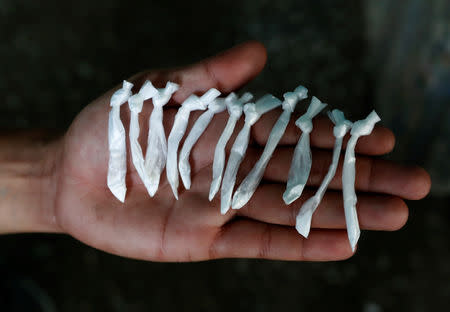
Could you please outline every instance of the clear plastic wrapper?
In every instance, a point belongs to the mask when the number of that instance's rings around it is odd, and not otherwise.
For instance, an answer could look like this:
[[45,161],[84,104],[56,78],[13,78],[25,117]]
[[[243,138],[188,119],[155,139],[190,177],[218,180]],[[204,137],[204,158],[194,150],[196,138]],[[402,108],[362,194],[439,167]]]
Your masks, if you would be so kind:
[[273,127],[269,136],[263,152],[260,158],[250,172],[237,189],[233,196],[232,207],[234,209],[239,209],[247,203],[253,195],[257,188],[263,176],[270,159],[285,131],[290,119],[292,112],[293,112],[298,101],[307,98],[307,94],[308,90],[302,86],[298,86],[293,92],[288,92],[284,94],[284,100],[282,104],[283,111],[279,118]]
[[158,93],[152,98],[153,106],[153,110],[149,119],[148,143],[145,158],[145,169],[147,173],[148,180],[148,187],[150,196],[154,196],[159,186],[160,178],[162,172],[166,164],[167,154],[167,143],[163,123],[163,106],[168,103],[173,94],[178,90],[179,86],[176,84],[171,82],[167,82],[166,87],[162,89],[158,89]]
[[142,111],[143,103],[157,94],[157,90],[150,81],[146,81],[143,85],[138,93],[130,97],[128,101],[129,107],[131,112],[130,123],[130,128],[129,132],[132,161],[137,172],[139,176],[143,182],[150,195],[149,181],[147,173],[145,169],[145,163],[143,154],[141,146],[138,141],[140,130],[138,115]]
[[296,124],[303,132],[295,149],[291,165],[288,176],[288,180],[286,190],[283,195],[283,198],[286,204],[290,204],[300,197],[308,179],[312,163],[312,159],[310,145],[310,133],[313,128],[312,120],[321,110],[327,106],[327,104],[323,103],[317,98],[313,96],[306,113],[296,120]]
[[120,117],[120,106],[127,102],[132,93],[131,91],[133,84],[123,80],[122,88],[116,91],[112,96],[110,102],[111,110],[109,114],[108,131],[108,138],[109,156],[108,165],[107,184],[114,196],[122,202],[124,202],[127,188],[126,187],[126,180],[125,182],[127,168],[126,149],[126,135],[124,127]]
[[236,180],[236,176],[240,165],[245,155],[248,146],[251,126],[258,121],[263,114],[282,104],[280,100],[269,94],[263,97],[255,103],[246,104],[243,109],[245,116],[245,122],[232,147],[231,152],[225,171],[221,191],[221,213],[224,214],[229,210],[231,204],[232,194]]
[[252,94],[247,92],[243,94],[241,98],[238,98],[235,93],[231,93],[225,100],[227,108],[229,114],[229,118],[222,134],[219,139],[215,149],[213,164],[213,172],[211,185],[209,195],[209,200],[211,201],[219,190],[222,179],[222,176],[225,164],[225,151],[226,145],[232,134],[234,130],[236,124],[242,114],[243,104],[249,101],[253,98]]
[[354,251],[360,236],[360,230],[356,208],[357,198],[355,190],[355,165],[356,161],[355,154],[355,147],[359,137],[369,135],[372,131],[376,123],[381,120],[376,112],[372,111],[365,119],[357,121],[353,124],[351,132],[351,137],[348,142],[344,159],[342,181],[343,197],[345,216],[349,241],[352,249]]
[[208,105],[208,109],[197,119],[189,134],[186,138],[184,142],[183,146],[180,152],[179,169],[180,175],[182,179],[184,185],[186,189],[190,189],[191,183],[191,168],[189,163],[189,159],[190,153],[193,147],[200,137],[202,133],[206,130],[214,115],[223,111],[226,109],[226,105],[225,98],[217,98],[212,102]]
[[182,138],[185,133],[188,123],[190,112],[196,110],[205,110],[208,104],[216,99],[221,93],[216,89],[212,88],[200,97],[193,95],[189,96],[182,104],[177,113],[168,139],[168,148],[166,170],[167,178],[176,199],[178,199],[178,193],[179,179],[177,155],[179,145]]
[[329,117],[335,125],[333,131],[335,138],[335,142],[333,151],[332,162],[325,177],[315,195],[307,200],[302,206],[296,218],[296,228],[298,232],[306,238],[308,237],[310,231],[312,216],[319,205],[329,184],[334,177],[338,164],[342,146],[343,138],[350,129],[353,124],[348,120],[346,120],[342,111],[336,109],[331,112],[328,112]]

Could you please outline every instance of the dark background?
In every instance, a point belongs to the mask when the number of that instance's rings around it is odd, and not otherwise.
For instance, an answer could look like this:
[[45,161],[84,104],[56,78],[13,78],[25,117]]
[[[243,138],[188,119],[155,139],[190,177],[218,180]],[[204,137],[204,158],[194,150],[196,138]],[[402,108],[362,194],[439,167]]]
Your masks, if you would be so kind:
[[0,0],[0,128],[46,128],[65,129],[81,109],[100,94],[136,72],[155,67],[169,67],[192,63],[248,39],[258,39],[267,46],[269,58],[268,65],[261,75],[246,88],[254,93],[270,92],[279,95],[302,82],[322,100],[345,111],[353,119],[361,118],[375,107],[385,125],[391,127],[397,136],[397,146],[389,158],[425,166],[432,176],[433,184],[432,196],[418,202],[410,202],[411,216],[406,228],[394,233],[364,232],[356,255],[348,261],[332,263],[304,263],[250,260],[226,260],[186,264],[150,263],[125,259],[95,250],[68,237],[56,235],[13,235],[0,237],[0,288],[20,298],[20,289],[39,300],[47,311],[227,311],[231,310],[254,311],[328,311],[332,309],[369,312],[392,311],[438,311],[450,304],[450,230],[449,226],[450,160],[450,2],[446,0],[362,1],[291,0],[199,1],[127,1],[123,0],[71,1]]

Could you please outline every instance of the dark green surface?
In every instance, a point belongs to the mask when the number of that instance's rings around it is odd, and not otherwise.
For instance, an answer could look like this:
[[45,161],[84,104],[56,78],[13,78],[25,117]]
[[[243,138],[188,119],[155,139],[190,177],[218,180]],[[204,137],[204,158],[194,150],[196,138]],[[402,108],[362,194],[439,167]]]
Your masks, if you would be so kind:
[[[194,62],[247,39],[260,39],[268,48],[269,62],[262,75],[247,87],[255,93],[272,92],[278,95],[302,82],[317,96],[334,107],[341,108],[354,119],[362,117],[375,106],[399,136],[396,151],[391,157],[406,161],[415,161],[433,168],[440,194],[448,194],[449,175],[443,160],[448,160],[448,98],[446,36],[429,16],[439,17],[438,24],[448,26],[449,17],[445,13],[445,1],[404,1],[402,6],[393,1],[377,1],[368,6],[362,1],[191,1],[61,1],[1,0],[0,5],[0,91],[3,101],[0,110],[0,127],[42,127],[65,128],[88,102],[133,73],[149,68],[175,66]],[[358,254],[348,261],[336,263],[297,263],[245,260],[227,260],[188,264],[145,263],[108,255],[85,246],[68,237],[53,235],[20,235],[0,237],[0,269],[19,279],[30,280],[50,296],[58,311],[241,311],[328,311],[332,309],[369,312],[388,311],[440,311],[450,301],[449,201],[446,197],[427,199],[411,205],[411,220],[402,231],[394,233],[363,232]],[[434,39],[421,44],[419,36],[410,35],[404,41],[407,53],[397,43],[408,29],[422,29],[424,24]],[[433,60],[430,72],[436,80],[419,80],[422,63],[413,61],[428,55],[426,51],[435,51],[439,57],[429,57],[424,60]],[[422,117],[435,127],[420,137]],[[416,55],[399,65],[402,55]],[[409,106],[411,98],[428,99]],[[426,141],[427,148],[411,150],[411,146],[419,146]],[[417,84],[403,82],[412,75]],[[431,113],[423,115],[424,108],[429,108]],[[380,82],[387,77],[390,84]]]

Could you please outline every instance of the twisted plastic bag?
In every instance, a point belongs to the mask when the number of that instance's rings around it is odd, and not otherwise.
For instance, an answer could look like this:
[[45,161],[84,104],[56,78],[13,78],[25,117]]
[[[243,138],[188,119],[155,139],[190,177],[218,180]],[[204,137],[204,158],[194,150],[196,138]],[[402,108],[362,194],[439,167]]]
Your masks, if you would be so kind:
[[210,102],[214,101],[221,93],[216,89],[212,88],[200,97],[193,95],[189,96],[182,104],[177,113],[168,139],[168,148],[166,170],[167,178],[171,186],[173,192],[176,199],[178,199],[178,191],[179,179],[177,155],[179,144],[186,130],[189,118],[190,112],[194,110],[204,110]]
[[190,153],[193,147],[200,137],[202,133],[206,130],[214,115],[223,111],[226,109],[226,103],[224,98],[218,98],[211,102],[208,106],[208,110],[203,113],[196,121],[185,141],[180,153],[179,168],[180,175],[182,179],[184,185],[186,189],[190,189],[191,183],[191,168],[189,163],[189,159]]
[[310,105],[307,110],[307,112],[298,119],[297,118],[296,124],[302,131],[301,137],[295,149],[288,177],[287,188],[283,195],[283,198],[286,204],[290,204],[300,197],[308,179],[312,163],[312,159],[310,145],[310,133],[313,128],[312,120],[327,104],[321,102],[320,100],[313,96]]
[[173,94],[178,90],[179,86],[176,84],[171,82],[167,82],[166,87],[162,89],[158,89],[158,93],[152,98],[153,106],[153,110],[149,119],[149,124],[148,141],[144,164],[148,179],[148,187],[150,196],[154,196],[159,186],[160,178],[162,172],[166,164],[167,154],[167,143],[163,123],[163,106],[168,103]]
[[306,238],[308,237],[310,230],[312,216],[319,205],[328,186],[335,174],[338,164],[341,151],[343,138],[350,129],[353,124],[348,120],[346,120],[342,111],[336,109],[331,112],[327,112],[329,117],[335,125],[333,131],[335,138],[335,142],[333,151],[332,162],[325,177],[315,195],[307,200],[302,206],[296,218],[296,228],[298,232]]
[[128,101],[129,107],[131,112],[130,123],[130,130],[129,132],[132,161],[134,165],[139,176],[143,182],[150,195],[150,190],[149,181],[147,173],[145,169],[144,158],[143,154],[142,149],[138,141],[140,130],[138,115],[142,110],[144,101],[149,99],[156,95],[157,91],[150,81],[146,81],[143,85],[138,93],[130,97]]
[[283,111],[279,118],[272,129],[262,154],[260,158],[247,176],[242,182],[234,194],[232,204],[232,209],[239,209],[247,203],[253,195],[262,179],[264,172],[275,149],[283,135],[289,122],[292,112],[293,112],[298,101],[307,98],[307,94],[308,90],[302,86],[298,86],[293,92],[288,92],[284,94],[284,102],[282,103]]
[[248,146],[251,126],[258,121],[262,115],[278,106],[282,103],[280,100],[269,94],[254,103],[246,104],[243,109],[245,116],[245,122],[233,145],[224,175],[221,191],[221,213],[224,214],[228,211],[231,203],[233,189],[236,181],[237,172],[246,152]]
[[369,135],[372,131],[376,123],[381,120],[376,112],[372,111],[365,119],[357,121],[353,124],[351,132],[351,137],[348,142],[344,159],[342,180],[343,196],[345,216],[349,241],[352,249],[354,251],[360,236],[360,230],[356,208],[357,198],[355,190],[355,164],[356,160],[355,155],[355,147],[358,139],[361,136]]
[[253,98],[252,94],[247,92],[243,94],[241,98],[238,99],[235,93],[231,93],[225,100],[225,101],[229,115],[229,118],[223,132],[218,141],[215,150],[214,158],[213,163],[213,172],[209,195],[209,200],[212,200],[219,189],[221,184],[223,171],[225,164],[225,147],[233,132],[237,121],[238,121],[242,114],[243,104],[249,101]]
[[126,151],[126,136],[124,127],[120,118],[120,106],[127,102],[132,93],[131,91],[133,84],[123,80],[122,88],[116,91],[113,95],[110,101],[111,110],[109,114],[108,131],[108,137],[109,157],[108,164],[107,185],[116,198],[123,202],[125,198],[127,188],[125,179],[127,170]]

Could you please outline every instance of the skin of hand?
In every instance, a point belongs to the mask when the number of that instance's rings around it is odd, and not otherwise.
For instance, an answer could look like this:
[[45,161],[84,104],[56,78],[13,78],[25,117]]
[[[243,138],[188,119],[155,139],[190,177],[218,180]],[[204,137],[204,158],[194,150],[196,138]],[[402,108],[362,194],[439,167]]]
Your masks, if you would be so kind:
[[[180,199],[176,201],[163,173],[160,186],[154,198],[150,198],[132,163],[128,149],[127,193],[124,205],[112,195],[106,184],[108,158],[107,129],[110,96],[119,86],[91,103],[78,115],[66,133],[59,138],[49,139],[37,132],[15,135],[6,134],[0,137],[0,233],[37,232],[56,232],[70,235],[86,244],[104,251],[126,257],[155,261],[197,261],[220,258],[257,258],[289,260],[325,261],[347,259],[353,255],[347,237],[341,189],[342,156],[337,172],[312,220],[311,232],[308,239],[304,239],[294,228],[297,213],[304,201],[312,196],[327,172],[331,159],[334,140],[332,123],[325,118],[316,117],[311,135],[313,162],[308,185],[300,199],[288,206],[284,204],[282,197],[294,148],[301,134],[294,123],[298,116],[293,115],[285,133],[267,168],[262,182],[248,204],[239,210],[231,210],[224,216],[220,214],[220,195],[209,203],[208,196],[215,145],[225,126],[228,116],[226,112],[217,115],[192,150],[190,162],[192,166],[192,188],[187,192],[180,186]],[[391,231],[400,229],[408,219],[408,208],[403,199],[416,200],[425,197],[430,190],[430,176],[421,168],[401,165],[375,157],[391,152],[396,141],[391,131],[377,125],[371,135],[361,138],[357,143],[356,178],[359,220],[362,229]],[[265,48],[259,42],[247,42],[211,58],[183,68],[142,72],[129,79],[135,86],[133,92],[137,92],[146,79],[161,89],[168,80],[180,84],[180,89],[164,109],[164,129],[168,135],[179,104],[192,93],[200,94],[213,87],[225,94],[235,90],[256,76],[263,68],[267,58]],[[244,178],[260,155],[273,125],[280,114],[279,109],[264,115],[253,127],[249,149],[239,172],[237,185]],[[141,129],[140,142],[146,151],[146,136],[152,105],[147,101],[139,118]],[[129,125],[129,110],[124,104],[121,108],[121,117],[125,130]],[[201,113],[196,112],[191,115],[188,131]],[[242,123],[242,117],[227,147],[228,151]]]

